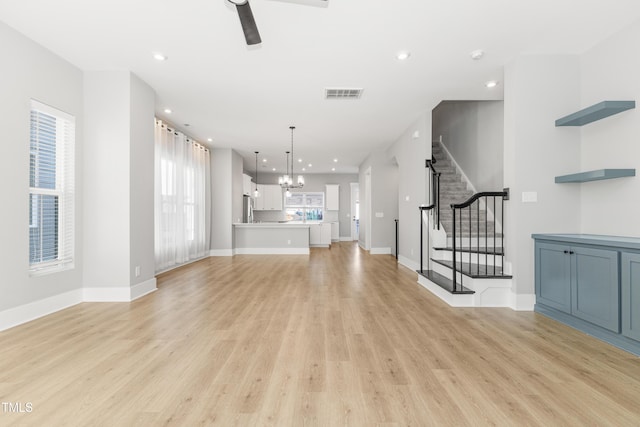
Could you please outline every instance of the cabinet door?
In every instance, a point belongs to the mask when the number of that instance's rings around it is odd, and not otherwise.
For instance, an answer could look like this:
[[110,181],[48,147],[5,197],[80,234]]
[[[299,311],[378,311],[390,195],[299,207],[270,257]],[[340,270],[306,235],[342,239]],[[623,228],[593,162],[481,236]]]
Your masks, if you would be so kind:
[[321,229],[321,244],[326,245],[330,245],[331,243],[331,223],[322,223],[321,225],[320,223]]
[[269,206],[270,210],[283,210],[283,197],[282,188],[278,185],[270,185],[269,196]]
[[310,236],[309,237],[309,244],[312,245],[317,245],[321,244],[321,233],[320,224],[311,224],[309,227]]
[[621,296],[622,334],[632,339],[640,341],[640,254],[632,253],[622,253],[621,264]]
[[251,177],[249,175],[243,174],[243,194],[246,195],[252,195],[253,190]]
[[539,242],[535,243],[535,277],[536,299],[537,303],[543,304],[556,309],[569,313],[571,312],[571,259],[569,253],[569,247],[563,245]]
[[327,184],[326,187],[326,201],[325,199],[326,206],[326,210],[339,210],[339,185],[333,184]]
[[619,306],[619,284],[618,251],[581,247],[576,246],[571,248],[572,275],[571,279],[572,307],[571,313],[575,316],[615,332],[620,333]]
[[255,204],[254,209],[257,210],[265,210],[265,201],[266,197],[265,190],[265,185],[261,184],[257,184],[257,188],[259,192],[259,197],[255,198]]

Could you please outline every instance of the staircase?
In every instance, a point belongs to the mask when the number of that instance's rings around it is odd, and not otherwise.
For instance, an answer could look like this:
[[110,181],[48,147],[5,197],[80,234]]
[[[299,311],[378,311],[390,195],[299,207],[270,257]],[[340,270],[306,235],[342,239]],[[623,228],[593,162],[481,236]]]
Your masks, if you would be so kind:
[[426,269],[423,260],[424,256],[422,252],[418,281],[422,285],[453,306],[511,306],[511,276],[503,272],[504,258],[504,250],[502,228],[504,224],[504,213],[503,202],[508,199],[508,191],[474,193],[439,142],[434,142],[432,162],[426,162],[429,170],[430,205],[421,207],[421,237],[426,227],[426,243],[423,247],[427,248]]

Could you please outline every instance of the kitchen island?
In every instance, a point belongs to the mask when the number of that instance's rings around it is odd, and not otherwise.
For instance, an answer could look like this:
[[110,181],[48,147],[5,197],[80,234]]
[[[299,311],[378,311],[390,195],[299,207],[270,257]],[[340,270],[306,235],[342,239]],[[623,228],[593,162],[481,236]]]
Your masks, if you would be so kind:
[[234,245],[236,254],[310,254],[309,250],[310,224],[304,223],[271,223],[266,222],[262,223],[234,223]]

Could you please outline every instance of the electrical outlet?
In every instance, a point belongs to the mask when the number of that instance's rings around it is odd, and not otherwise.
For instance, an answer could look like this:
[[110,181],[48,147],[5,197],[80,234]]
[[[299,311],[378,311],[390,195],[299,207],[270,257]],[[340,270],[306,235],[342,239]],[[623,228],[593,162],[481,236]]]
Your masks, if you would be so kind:
[[291,240],[287,240],[287,244],[290,245],[291,245]]
[[141,271],[140,266],[136,266],[135,269],[135,277],[139,277],[141,275]]

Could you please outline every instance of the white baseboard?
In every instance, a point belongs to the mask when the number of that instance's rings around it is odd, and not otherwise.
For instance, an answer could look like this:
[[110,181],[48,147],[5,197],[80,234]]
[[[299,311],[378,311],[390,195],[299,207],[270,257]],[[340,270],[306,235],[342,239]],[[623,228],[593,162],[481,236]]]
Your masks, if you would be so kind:
[[349,236],[340,236],[339,240],[342,241],[353,241],[353,239]]
[[238,255],[309,255],[310,253],[309,248],[236,248],[235,253]]
[[216,256],[222,257],[226,257],[233,256],[234,254],[234,250],[232,249],[212,249],[209,256],[214,257],[218,257]]
[[82,288],[71,291],[26,304],[6,310],[0,312],[0,331],[5,330],[67,308],[80,303],[83,301],[83,297]]
[[83,288],[83,302],[129,302],[131,294],[130,293],[132,288],[119,286],[120,287],[91,287]]
[[130,288],[130,301],[132,301],[142,297],[157,290],[157,281],[155,277],[144,282],[137,284]]
[[419,263],[412,260],[402,255],[398,255],[398,263],[410,269],[411,270],[416,271],[420,269],[420,267]]
[[535,294],[519,294],[511,293],[511,302],[510,306],[513,310],[518,311],[533,311],[536,302],[536,298]]
[[371,248],[370,250],[370,254],[373,255],[390,255],[391,253],[391,248],[389,247],[383,247],[381,248]]

